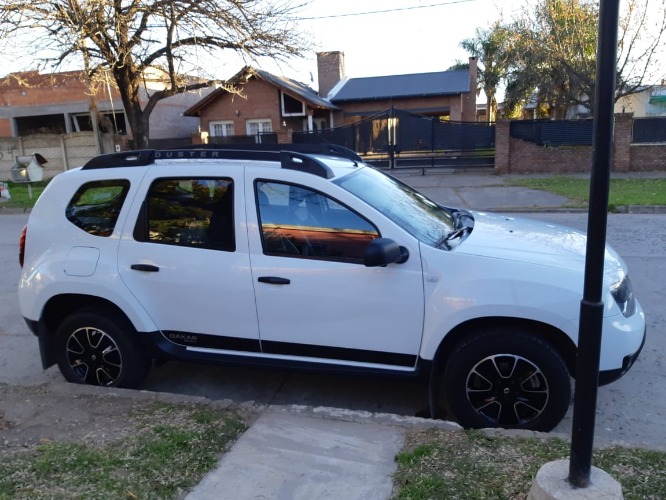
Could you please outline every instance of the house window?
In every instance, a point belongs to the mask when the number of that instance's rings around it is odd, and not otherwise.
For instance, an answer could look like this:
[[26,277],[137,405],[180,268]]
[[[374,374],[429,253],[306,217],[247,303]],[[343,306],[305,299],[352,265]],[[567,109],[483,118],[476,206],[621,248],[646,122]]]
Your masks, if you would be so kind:
[[305,116],[305,107],[304,103],[286,94],[281,92],[281,102],[282,108],[281,110],[282,116]]
[[247,120],[246,125],[246,131],[247,135],[255,135],[272,132],[272,123],[270,119],[254,119],[252,120]]
[[[100,113],[98,116],[98,127],[101,132],[106,133],[126,134],[125,119],[124,113],[120,112],[116,113],[109,112],[107,113]],[[93,131],[93,127],[91,117],[89,113],[79,113],[71,115],[73,130],[76,132],[89,131]]]
[[234,125],[232,121],[215,121],[209,123],[210,135],[216,137],[228,137],[234,135]]

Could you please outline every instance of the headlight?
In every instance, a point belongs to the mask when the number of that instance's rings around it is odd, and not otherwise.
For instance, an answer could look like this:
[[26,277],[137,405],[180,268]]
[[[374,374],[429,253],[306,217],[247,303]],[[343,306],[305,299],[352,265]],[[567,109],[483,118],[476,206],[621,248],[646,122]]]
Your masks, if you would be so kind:
[[630,280],[626,275],[621,281],[611,286],[610,291],[614,299],[625,317],[632,316],[636,311],[636,302]]

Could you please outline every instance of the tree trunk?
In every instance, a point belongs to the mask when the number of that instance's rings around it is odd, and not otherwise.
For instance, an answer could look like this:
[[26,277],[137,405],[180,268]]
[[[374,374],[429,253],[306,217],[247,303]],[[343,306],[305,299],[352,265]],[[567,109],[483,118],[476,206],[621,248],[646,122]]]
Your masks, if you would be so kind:
[[120,93],[126,116],[133,139],[132,141],[134,149],[147,149],[149,136],[149,117],[150,113],[144,113],[141,104],[139,96],[140,75],[133,72],[126,67],[116,72],[115,79],[119,86]]
[[495,122],[496,118],[497,107],[496,94],[494,89],[486,89],[485,92],[487,100],[486,107],[486,114],[487,122],[490,123]]

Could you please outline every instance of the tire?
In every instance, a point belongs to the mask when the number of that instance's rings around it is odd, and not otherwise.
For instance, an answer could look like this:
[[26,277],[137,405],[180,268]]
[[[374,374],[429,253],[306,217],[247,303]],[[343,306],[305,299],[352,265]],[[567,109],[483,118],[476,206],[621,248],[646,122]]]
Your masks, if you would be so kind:
[[559,423],[567,412],[571,399],[571,387],[570,376],[565,363],[561,356],[550,344],[536,336],[521,330],[506,328],[497,328],[476,333],[459,344],[453,351],[441,378],[449,407],[464,427],[475,428],[495,427],[549,431]]
[[64,320],[56,331],[55,340],[56,360],[60,370],[66,380],[70,382],[92,385],[131,388],[137,388],[150,370],[150,362],[137,338],[137,332],[125,318],[112,318],[112,314],[103,308],[94,307],[82,310],[71,315]]

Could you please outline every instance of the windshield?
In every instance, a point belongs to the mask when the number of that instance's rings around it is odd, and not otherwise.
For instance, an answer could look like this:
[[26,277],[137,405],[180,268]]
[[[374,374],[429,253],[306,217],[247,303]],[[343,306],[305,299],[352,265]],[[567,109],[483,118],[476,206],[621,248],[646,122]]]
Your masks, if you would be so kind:
[[335,183],[369,204],[423,243],[436,247],[440,246],[442,239],[447,237],[455,228],[455,221],[451,212],[441,207],[407,185],[385,174],[371,168],[367,167],[359,169],[353,173],[336,180]]

